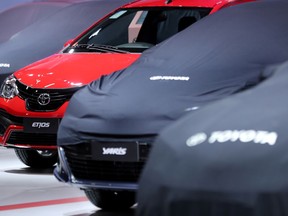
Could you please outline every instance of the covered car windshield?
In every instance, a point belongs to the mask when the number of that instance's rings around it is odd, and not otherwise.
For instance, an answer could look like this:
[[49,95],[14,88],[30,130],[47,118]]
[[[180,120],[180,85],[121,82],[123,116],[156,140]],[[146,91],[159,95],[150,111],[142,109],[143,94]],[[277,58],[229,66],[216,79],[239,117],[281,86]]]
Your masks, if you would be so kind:
[[86,50],[102,52],[110,52],[114,49],[127,51],[130,52],[143,52],[144,50],[161,42],[182,30],[210,13],[211,8],[182,8],[161,7],[157,8],[153,8],[125,9],[119,10],[105,19],[99,24],[97,25],[70,47],[63,52],[88,52]]

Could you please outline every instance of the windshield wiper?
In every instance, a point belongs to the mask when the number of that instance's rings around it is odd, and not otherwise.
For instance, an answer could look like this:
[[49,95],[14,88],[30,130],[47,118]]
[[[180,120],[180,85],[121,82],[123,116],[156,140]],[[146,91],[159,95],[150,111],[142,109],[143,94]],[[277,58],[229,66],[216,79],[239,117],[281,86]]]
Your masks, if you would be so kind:
[[109,45],[95,44],[77,44],[71,47],[78,49],[77,48],[83,49],[94,50],[95,50],[103,52],[107,52],[120,53],[130,53],[130,52],[123,50],[120,49],[114,46]]

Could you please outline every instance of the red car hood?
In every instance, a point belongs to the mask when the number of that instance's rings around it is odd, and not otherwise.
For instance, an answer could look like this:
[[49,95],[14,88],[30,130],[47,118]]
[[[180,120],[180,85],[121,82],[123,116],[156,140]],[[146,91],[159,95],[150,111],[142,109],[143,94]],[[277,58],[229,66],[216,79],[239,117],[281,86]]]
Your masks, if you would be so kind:
[[123,68],[127,67],[137,59],[141,54],[128,54],[86,53],[74,53],[72,54],[56,54],[36,62],[25,67],[14,73],[15,77],[24,84],[33,88],[68,88],[85,85],[98,78],[102,75],[109,74]]

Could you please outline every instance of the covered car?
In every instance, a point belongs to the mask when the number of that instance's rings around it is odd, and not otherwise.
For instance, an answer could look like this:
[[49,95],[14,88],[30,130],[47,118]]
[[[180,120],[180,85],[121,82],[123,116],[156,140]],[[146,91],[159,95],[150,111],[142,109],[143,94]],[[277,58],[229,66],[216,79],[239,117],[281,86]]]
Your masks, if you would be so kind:
[[14,6],[22,3],[32,2],[35,0],[2,0],[0,6],[0,12],[1,12]]
[[263,74],[263,81],[255,87],[212,104],[194,113],[188,114],[166,128],[160,133],[155,142],[139,182],[137,216],[157,215],[162,216],[190,215],[201,216],[286,216],[288,209],[288,193],[287,170],[288,166],[287,149],[288,137],[287,133],[288,115],[286,95],[288,94],[288,64],[287,60],[284,64],[267,69]]
[[15,6],[18,6],[22,4],[34,2],[55,2],[70,3],[68,4],[72,3],[84,1],[90,1],[88,0],[1,0],[0,5],[0,12],[4,11],[5,10],[9,9]]
[[[130,0],[103,0],[77,1],[67,0],[65,1],[57,0],[62,3],[56,3],[56,0],[49,3],[45,2],[37,2],[31,4],[50,4],[48,5],[62,4],[67,5],[70,1],[70,5],[52,14],[44,19],[39,20],[31,25],[13,35],[9,40],[1,44],[0,45],[0,83],[2,83],[6,77],[21,68],[58,52],[61,51],[65,43],[69,40],[73,39],[105,15],[126,3],[130,2]],[[13,15],[13,19],[18,19],[18,16]],[[8,29],[13,27],[7,27]]]
[[231,95],[253,87],[261,81],[261,73],[266,66],[284,61],[288,56],[288,30],[286,26],[288,2],[282,1],[257,1],[237,5],[224,9],[204,18],[177,34],[154,47],[147,50],[130,66],[109,75],[103,76],[76,92],[72,97],[58,129],[57,138],[58,151],[60,155],[60,160],[54,173],[60,180],[84,189],[87,195],[92,199],[98,195],[107,191],[136,191],[138,187],[138,179],[155,138],[162,129],[187,113],[196,112],[213,102]]
[[[33,2],[18,4],[14,6],[0,12],[0,30],[1,28],[0,37],[0,44],[9,40],[15,34],[26,28],[32,24],[51,15],[56,12],[60,9],[70,4],[63,2],[59,1],[51,2],[47,1],[43,2]],[[2,5],[1,1],[0,5]]]

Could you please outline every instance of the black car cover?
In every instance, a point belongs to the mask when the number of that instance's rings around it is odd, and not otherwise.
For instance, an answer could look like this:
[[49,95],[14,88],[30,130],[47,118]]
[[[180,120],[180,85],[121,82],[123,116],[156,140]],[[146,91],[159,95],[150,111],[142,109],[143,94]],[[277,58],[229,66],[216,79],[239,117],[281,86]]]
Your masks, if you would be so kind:
[[287,98],[288,90],[288,61],[279,66],[274,74],[255,87],[209,105],[194,113],[188,114],[166,128],[160,133],[155,142],[139,182],[137,216],[146,216],[150,215],[167,216],[185,215],[204,216],[286,216],[288,211],[288,159],[287,155],[288,147],[288,135],[287,131],[288,119]]
[[10,40],[0,45],[0,84],[9,75],[21,68],[41,59],[60,51],[63,47],[64,43],[80,34],[83,31],[95,22],[113,10],[131,1],[132,0],[94,0],[92,1],[86,1],[78,3],[77,2],[58,11],[45,19],[42,19],[14,35]]
[[35,0],[2,0],[0,4],[0,12],[1,12],[14,6],[19,4],[32,2]]
[[288,30],[287,26],[288,14],[288,2],[251,2],[223,9],[202,19],[186,29],[161,43],[145,51],[137,61],[127,68],[97,79],[74,94],[69,104],[58,130],[58,146],[76,144],[92,139],[97,134],[139,135],[144,134],[157,134],[160,130],[186,113],[201,109],[204,105],[238,92],[257,84],[260,80],[260,74],[267,65],[282,62],[288,58]]
[[10,8],[0,13],[0,30],[1,28],[0,37],[0,44],[5,42],[9,40],[15,34],[26,28],[30,25],[53,14],[60,9],[69,5],[69,4],[62,2],[32,2],[30,3],[20,4]]

